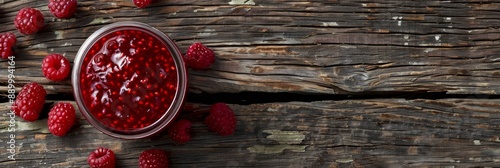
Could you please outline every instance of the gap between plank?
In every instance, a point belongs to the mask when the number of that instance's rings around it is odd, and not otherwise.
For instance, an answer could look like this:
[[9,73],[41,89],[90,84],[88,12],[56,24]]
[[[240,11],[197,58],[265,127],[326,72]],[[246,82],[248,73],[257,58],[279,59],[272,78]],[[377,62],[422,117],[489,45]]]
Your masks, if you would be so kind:
[[[277,93],[261,92],[242,92],[240,93],[216,93],[212,94],[208,93],[197,94],[193,93],[188,93],[186,97],[186,102],[205,104],[212,104],[218,102],[224,102],[230,104],[248,105],[255,104],[289,102],[309,102],[335,100],[339,101],[344,100],[353,100],[376,99],[386,99],[397,98],[410,100],[415,99],[431,99],[429,100],[445,99],[500,99],[500,95],[474,94],[447,94],[444,92],[370,92],[347,94],[315,94],[293,93],[287,93],[281,92]],[[69,94],[51,94],[46,97],[47,100],[60,101],[74,101],[73,95]],[[0,102],[5,102],[9,100],[4,96],[0,96]]]

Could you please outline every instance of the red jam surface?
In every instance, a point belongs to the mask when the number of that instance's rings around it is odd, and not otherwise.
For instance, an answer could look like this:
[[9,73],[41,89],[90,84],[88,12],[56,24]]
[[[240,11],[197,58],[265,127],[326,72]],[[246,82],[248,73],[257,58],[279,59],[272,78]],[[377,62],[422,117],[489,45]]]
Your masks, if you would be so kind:
[[125,131],[134,130],[146,127],[156,122],[164,115],[171,105],[176,93],[177,85],[177,71],[171,53],[164,44],[153,35],[144,30],[126,29],[128,30],[118,30],[107,35],[96,41],[84,58],[80,76],[81,91],[84,102],[89,109],[92,115],[99,121],[106,126],[116,130]]

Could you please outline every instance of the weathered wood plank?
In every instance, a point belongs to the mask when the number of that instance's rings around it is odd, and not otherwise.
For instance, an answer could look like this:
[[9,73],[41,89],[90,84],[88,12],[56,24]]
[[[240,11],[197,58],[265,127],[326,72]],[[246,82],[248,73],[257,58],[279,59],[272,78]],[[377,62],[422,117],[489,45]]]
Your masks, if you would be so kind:
[[[26,1],[0,0],[0,32],[14,31],[18,37],[15,71],[17,90],[25,83],[35,81],[43,84],[52,99],[55,95],[66,94],[63,99],[72,99],[70,81],[50,82],[42,76],[40,69],[42,57],[50,53],[62,53],[72,61],[79,47],[91,33],[106,24],[127,20],[141,21],[153,25],[173,38],[184,51],[193,41],[200,41],[214,49],[218,60],[210,71],[190,71],[190,89],[191,93],[252,92],[280,92],[336,94],[392,92],[443,92],[454,94],[499,94],[500,63],[497,55],[500,36],[498,15],[500,11],[500,2],[485,0],[423,1],[363,1],[349,0],[297,1],[283,0],[261,1],[220,0],[208,1],[180,0],[158,1],[146,9],[136,9],[130,0],[94,1],[81,1],[75,18],[64,20],[53,18],[46,7],[47,1],[24,0]],[[467,99],[429,100],[382,99],[230,105],[236,112],[239,122],[236,134],[229,137],[219,137],[207,130],[203,123],[203,114],[186,112],[181,117],[193,120],[193,140],[185,145],[176,145],[163,135],[151,139],[128,141],[111,138],[93,129],[78,112],[78,123],[69,136],[56,138],[47,131],[46,116],[34,123],[23,122],[16,118],[16,161],[10,161],[6,152],[1,152],[0,167],[85,167],[88,153],[101,145],[116,151],[119,167],[136,167],[139,153],[148,148],[161,148],[169,150],[173,167],[425,167],[494,167],[500,163],[499,109],[500,99]],[[39,8],[46,17],[46,27],[36,35],[28,36],[19,34],[11,23],[17,11],[28,6]],[[9,114],[0,113],[1,151],[7,151],[9,145]],[[5,60],[0,60],[0,93],[6,101],[8,65]],[[7,112],[8,103],[0,103],[0,111]],[[187,103],[198,107],[206,106]]]
[[[430,100],[381,99],[377,100],[354,100],[313,102],[309,103],[301,102],[256,104],[246,106],[231,105],[237,116],[238,121],[236,134],[228,137],[220,137],[209,131],[203,123],[204,113],[184,112],[181,117],[187,118],[193,122],[193,139],[185,145],[176,145],[164,135],[144,140],[120,140],[103,135],[89,125],[77,111],[79,122],[67,137],[55,137],[48,132],[45,118],[33,123],[23,122],[16,118],[17,128],[16,132],[7,132],[9,116],[4,113],[0,116],[0,123],[2,138],[12,133],[16,135],[17,161],[9,161],[5,152],[0,153],[0,167],[22,166],[33,167],[82,167],[86,165],[85,159],[89,152],[100,146],[111,148],[117,153],[119,167],[135,167],[141,151],[151,148],[161,148],[170,151],[172,167],[245,167],[249,166],[258,167],[392,167],[453,166],[457,167],[496,166],[500,161],[500,139],[498,134],[500,127],[499,100],[456,99]],[[2,139],[1,151],[7,150],[6,139]],[[1,111],[7,111],[5,103],[0,105]],[[203,105],[189,104],[199,108],[207,107]]]
[[[41,59],[49,53],[63,53],[72,61],[79,47],[90,34],[105,24],[126,20],[140,21],[153,25],[176,40],[183,51],[194,41],[200,41],[213,48],[217,55],[217,62],[211,71],[190,71],[190,92],[238,92],[245,91],[319,93],[345,93],[375,91],[416,91],[445,92],[453,94],[500,94],[498,78],[500,66],[497,54],[500,35],[498,15],[500,11],[500,4],[493,1],[398,1],[394,0],[382,1],[290,1],[286,0],[256,1],[218,0],[207,2],[177,0],[157,2],[147,9],[136,9],[130,1],[81,1],[75,18],[63,20],[52,17],[46,6],[46,1],[24,1],[4,0],[0,6],[0,32],[12,31],[18,35],[16,74],[19,86],[29,81],[37,81],[49,88],[53,86],[59,88],[48,93],[71,93],[70,85],[51,82],[43,78],[40,70]],[[37,35],[25,36],[18,33],[11,22],[19,8],[30,6],[40,9],[46,17],[47,26]],[[0,83],[4,84],[7,79],[6,62],[0,62]],[[5,87],[0,87],[0,91],[5,91]]]

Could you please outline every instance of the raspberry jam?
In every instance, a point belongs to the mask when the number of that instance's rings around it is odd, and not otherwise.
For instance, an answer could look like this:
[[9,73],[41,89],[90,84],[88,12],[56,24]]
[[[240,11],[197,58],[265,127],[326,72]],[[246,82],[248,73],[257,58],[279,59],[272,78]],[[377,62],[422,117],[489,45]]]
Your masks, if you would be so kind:
[[112,136],[125,139],[134,139],[148,137],[164,129],[176,116],[184,100],[187,82],[186,71],[181,55],[175,43],[160,31],[149,26],[138,22],[119,22],[104,27],[98,30],[87,39],[78,52],[72,76],[76,99],[82,113],[90,123],[101,131]]

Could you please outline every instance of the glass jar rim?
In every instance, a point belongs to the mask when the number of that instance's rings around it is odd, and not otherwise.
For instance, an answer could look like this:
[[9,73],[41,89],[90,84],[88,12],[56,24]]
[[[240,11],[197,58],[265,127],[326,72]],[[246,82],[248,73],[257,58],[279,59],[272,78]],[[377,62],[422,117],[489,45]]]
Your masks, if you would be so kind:
[[[137,139],[149,137],[158,133],[165,129],[175,119],[182,107],[187,89],[187,71],[180,51],[174,41],[161,31],[147,24],[134,21],[122,21],[103,26],[97,30],[87,38],[78,51],[75,58],[73,68],[71,80],[76,103],[82,114],[91,125],[103,133],[116,138],[127,139]],[[149,126],[135,130],[120,131],[106,126],[95,118],[83,101],[82,92],[80,85],[80,77],[83,61],[91,47],[99,40],[103,37],[111,33],[121,30],[127,30],[129,29],[136,29],[148,33],[156,38],[166,46],[172,57],[177,71],[177,87],[176,92],[169,108],[165,112],[162,117]]]

